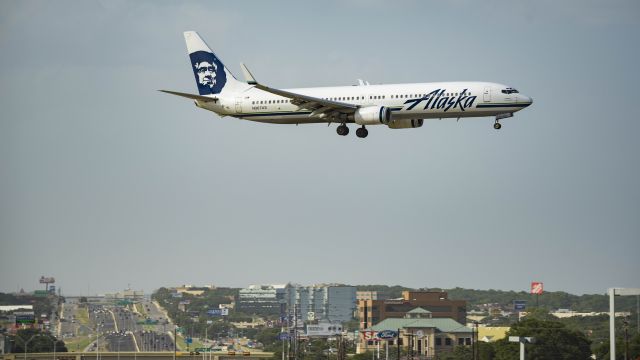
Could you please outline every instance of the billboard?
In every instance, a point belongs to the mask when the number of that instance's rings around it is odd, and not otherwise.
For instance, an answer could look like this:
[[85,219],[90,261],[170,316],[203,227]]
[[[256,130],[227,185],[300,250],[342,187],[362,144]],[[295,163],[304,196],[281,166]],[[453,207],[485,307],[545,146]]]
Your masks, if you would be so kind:
[[27,324],[34,324],[35,322],[35,317],[33,312],[14,312],[15,319],[15,323],[16,325]]
[[522,311],[526,309],[526,300],[514,300],[513,302],[515,311]]
[[228,316],[228,314],[229,310],[226,308],[222,309],[211,309],[207,310],[207,314],[210,316]]
[[342,334],[342,325],[338,323],[339,324],[329,323],[321,323],[317,324],[310,324],[306,325],[306,335],[310,337],[326,337],[338,335]]
[[44,284],[55,283],[55,279],[53,277],[49,277],[41,276],[40,280],[39,278],[39,283]]
[[543,283],[541,282],[531,282],[531,294],[541,295],[543,292]]

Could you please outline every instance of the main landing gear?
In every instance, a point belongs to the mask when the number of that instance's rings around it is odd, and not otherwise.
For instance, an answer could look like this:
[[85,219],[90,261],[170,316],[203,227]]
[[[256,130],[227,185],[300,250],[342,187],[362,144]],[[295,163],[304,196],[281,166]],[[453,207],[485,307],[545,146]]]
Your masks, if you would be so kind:
[[360,138],[366,138],[368,135],[368,131],[363,125],[362,127],[357,129],[356,132],[356,136]]
[[[349,134],[349,128],[345,125],[347,124],[340,124],[336,129],[337,134],[341,136],[345,136]],[[365,127],[364,124],[363,126],[357,129],[356,130],[356,136],[360,138],[366,138],[368,135],[368,131]]]
[[345,136],[349,134],[349,128],[344,124],[340,124],[336,129],[337,134],[341,136]]
[[501,124],[497,121],[499,120],[496,120],[493,127],[495,127],[493,128],[497,130],[501,129]]

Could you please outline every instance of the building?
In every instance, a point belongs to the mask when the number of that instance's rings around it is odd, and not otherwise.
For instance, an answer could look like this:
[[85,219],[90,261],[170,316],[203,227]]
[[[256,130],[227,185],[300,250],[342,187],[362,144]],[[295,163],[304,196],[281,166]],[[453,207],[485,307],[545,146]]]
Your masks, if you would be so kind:
[[138,302],[144,300],[144,291],[139,290],[126,289],[120,292],[113,294],[105,294],[105,298],[112,300],[127,300],[133,302]]
[[510,327],[499,327],[479,326],[478,329],[478,334],[477,336],[479,341],[488,342],[494,342],[501,339],[505,338],[506,334]]
[[332,284],[322,284],[304,287],[298,285],[290,286],[287,293],[286,302],[289,315],[295,314],[299,320],[306,321],[315,321],[320,320],[332,322],[344,322],[349,321],[353,318],[356,307],[356,288],[351,286]]
[[206,288],[198,287],[190,285],[182,285],[184,286],[177,287],[175,288],[175,292],[179,294],[188,294],[194,296],[200,296],[204,294]]
[[245,312],[260,314],[279,314],[281,311],[281,304],[286,303],[286,299],[290,285],[286,284],[287,285],[251,285],[247,288],[239,290],[238,303],[237,301],[238,310]]
[[356,294],[356,299],[357,301],[364,300],[378,300],[378,295],[377,291],[357,291]]
[[362,300],[358,301],[358,315],[361,330],[366,329],[388,318],[403,318],[406,313],[418,307],[420,307],[431,312],[433,318],[450,318],[462,324],[466,323],[466,301],[462,300],[454,300],[448,299],[448,293],[439,291],[403,291],[401,299],[373,300]]
[[279,314],[283,316],[288,315],[292,321],[295,315],[298,321],[315,321],[344,322],[353,319],[356,306],[356,288],[352,286],[329,284],[324,284],[309,286],[304,286],[292,284],[284,285],[252,285],[239,291],[238,301],[237,305],[239,310],[246,312],[262,314]]
[[[418,307],[406,313],[403,317],[395,318],[388,318],[373,326],[362,331],[358,344],[357,353],[376,350],[378,345],[399,346],[407,350],[411,349],[414,355],[418,357],[424,357],[429,359],[443,352],[453,351],[456,346],[470,346],[472,342],[472,329],[450,318],[433,318],[433,314],[428,310]],[[395,331],[399,336],[389,339],[379,339],[378,334],[383,331]]]

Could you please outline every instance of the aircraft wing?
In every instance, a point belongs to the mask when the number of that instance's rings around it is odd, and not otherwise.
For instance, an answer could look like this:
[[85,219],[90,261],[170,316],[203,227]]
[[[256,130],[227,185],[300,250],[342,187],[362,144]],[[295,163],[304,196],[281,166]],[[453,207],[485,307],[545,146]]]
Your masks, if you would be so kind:
[[257,82],[251,73],[245,65],[242,62],[241,65],[243,72],[248,84],[254,86],[259,89],[273,94],[291,99],[291,103],[298,106],[301,109],[307,109],[312,111],[309,117],[318,117],[322,118],[329,117],[339,117],[344,114],[344,115],[353,114],[359,107],[359,105],[344,103],[295,93],[266,86]]

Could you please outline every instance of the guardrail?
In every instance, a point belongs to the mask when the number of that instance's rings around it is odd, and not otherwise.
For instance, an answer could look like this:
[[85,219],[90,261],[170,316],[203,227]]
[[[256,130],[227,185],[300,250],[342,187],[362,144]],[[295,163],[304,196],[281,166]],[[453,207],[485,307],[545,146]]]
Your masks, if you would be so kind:
[[[10,353],[0,355],[0,360],[138,360],[173,360],[174,352],[100,352],[98,356],[93,352],[71,352],[63,353],[57,352],[54,359],[54,353]],[[274,354],[270,352],[235,352],[233,355],[228,352],[203,352],[201,353],[180,351],[176,353],[176,358],[182,360],[239,360],[267,358],[271,358]]]

